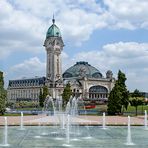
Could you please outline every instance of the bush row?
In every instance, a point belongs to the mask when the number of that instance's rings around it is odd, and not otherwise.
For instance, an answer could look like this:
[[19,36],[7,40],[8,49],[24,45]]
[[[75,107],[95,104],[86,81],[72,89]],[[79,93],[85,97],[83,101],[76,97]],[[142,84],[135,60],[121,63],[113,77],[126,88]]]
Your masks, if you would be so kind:
[[39,106],[39,103],[34,101],[30,102],[26,101],[21,101],[19,102],[8,102],[6,103],[6,107],[13,108],[35,108]]

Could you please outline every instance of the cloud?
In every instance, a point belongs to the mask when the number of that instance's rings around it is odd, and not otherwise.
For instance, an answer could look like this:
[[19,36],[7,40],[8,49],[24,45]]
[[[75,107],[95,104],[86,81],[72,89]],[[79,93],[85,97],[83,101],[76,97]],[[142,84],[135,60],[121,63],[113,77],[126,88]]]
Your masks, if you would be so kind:
[[[63,33],[64,39],[70,41],[71,43],[71,41],[76,45],[81,45],[82,43],[83,42],[89,39],[90,35],[94,32],[93,31],[99,28],[101,29],[102,28],[106,26],[106,24],[102,19],[102,17],[97,15],[98,14],[92,13],[88,13],[83,10],[77,9],[73,9],[75,10],[70,10],[64,11],[64,13],[59,14],[58,19],[59,17],[59,23],[58,23]],[[61,22],[63,23],[60,23]]]
[[147,10],[148,1],[146,0],[123,0],[104,0],[104,4],[107,8],[107,11],[114,17],[114,21],[113,22],[114,28],[125,28],[129,29],[142,28],[146,28],[147,30],[148,14],[148,8]]
[[103,48],[109,57],[110,56],[115,56],[119,58],[121,57],[124,58],[132,58],[144,56],[148,56],[148,43],[144,43],[130,42],[117,42],[119,43],[108,44],[103,46]]
[[4,1],[0,1],[0,7],[1,11],[0,16],[1,21],[0,22],[0,34],[1,34],[0,38],[0,42],[1,46],[0,47],[0,52],[1,50],[3,54],[0,56],[0,60],[1,59],[5,58],[12,53],[20,50],[21,48],[21,51],[24,51],[37,53],[42,51],[43,40],[44,38],[43,33],[43,29],[45,25],[41,20],[31,14],[15,9],[15,7],[11,4],[5,0]]
[[[84,41],[88,39],[91,34],[96,28],[100,26],[101,28],[105,24],[101,21],[97,21],[99,17],[95,12],[101,13],[101,7],[93,0],[90,4],[90,1],[86,0],[77,0],[77,2],[73,1],[65,0],[66,1],[59,0],[53,1],[55,0],[17,0],[13,1],[13,0],[7,1],[9,0],[4,0],[0,2],[0,7],[1,11],[0,16],[1,21],[0,22],[0,35],[1,33],[0,42],[1,45],[0,50],[4,53],[0,57],[0,59],[5,58],[14,52],[21,50],[29,52],[39,53],[42,51],[42,47],[46,34],[47,29],[51,25],[50,21],[54,11],[56,18],[56,22],[59,27],[62,28],[62,34],[64,39],[74,43],[74,45],[80,45]],[[98,9],[95,11],[96,7]]]
[[49,22],[51,19],[54,11],[56,19],[56,23],[60,28],[65,42],[69,42],[74,45],[80,45],[84,42],[90,38],[91,34],[96,30],[104,28],[117,29],[123,28],[132,30],[138,28],[148,28],[148,10],[146,6],[148,5],[148,0],[140,0],[103,0],[102,3],[95,0],[58,0],[14,0],[4,0],[0,2],[0,7],[1,11],[0,16],[0,35],[1,33],[0,42],[1,46],[0,49],[3,53],[0,57],[2,60],[3,56],[5,58],[12,53],[17,51],[21,49],[21,50],[29,52],[39,53],[42,51],[42,47],[45,37],[46,32],[51,23]]
[[43,61],[42,63],[38,57],[34,57],[32,58],[31,58],[22,62],[22,63],[17,64],[13,66],[12,66],[10,70],[12,75],[14,74],[15,76],[15,78],[30,77],[39,76],[37,75],[41,76],[45,76],[45,65],[46,65]]

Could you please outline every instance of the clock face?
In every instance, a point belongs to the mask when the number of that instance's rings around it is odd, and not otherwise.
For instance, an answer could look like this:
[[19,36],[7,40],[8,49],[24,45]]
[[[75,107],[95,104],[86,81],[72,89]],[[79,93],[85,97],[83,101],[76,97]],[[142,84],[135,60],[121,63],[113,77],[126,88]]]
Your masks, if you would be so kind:
[[47,44],[50,45],[54,46],[55,44],[55,40],[51,39],[53,40],[49,40]]

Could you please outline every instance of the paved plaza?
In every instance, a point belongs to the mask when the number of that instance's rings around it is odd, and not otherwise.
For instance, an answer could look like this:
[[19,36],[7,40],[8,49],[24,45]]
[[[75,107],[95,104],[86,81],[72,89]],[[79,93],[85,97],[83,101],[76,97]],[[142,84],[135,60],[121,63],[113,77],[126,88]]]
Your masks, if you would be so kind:
[[[60,122],[60,117],[56,116],[37,115],[36,115],[32,116],[25,116],[23,117],[24,125],[40,125],[38,124],[45,125],[52,125],[59,124]],[[70,119],[72,124],[89,125],[102,125],[102,116],[79,116],[75,117],[71,117],[71,119]],[[109,125],[127,125],[127,117],[123,116],[106,116],[106,124]],[[9,116],[7,117],[8,121],[8,125],[20,125],[21,117],[19,116]],[[136,117],[131,117],[131,125],[144,125],[144,116],[134,116]],[[4,125],[4,118],[2,115],[0,118],[0,125]]]

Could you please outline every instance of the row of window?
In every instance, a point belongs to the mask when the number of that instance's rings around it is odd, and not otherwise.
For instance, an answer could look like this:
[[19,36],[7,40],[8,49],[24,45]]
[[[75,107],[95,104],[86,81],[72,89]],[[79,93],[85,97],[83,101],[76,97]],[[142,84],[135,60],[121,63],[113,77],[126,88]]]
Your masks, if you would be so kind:
[[24,86],[33,85],[37,85],[44,84],[45,83],[45,79],[47,78],[43,77],[41,78],[32,79],[20,80],[15,80],[11,81],[10,79],[9,84],[9,86],[17,86],[15,85]]
[[39,94],[33,93],[35,94],[24,95],[26,94],[20,94],[22,95],[16,94],[12,94],[10,95],[10,99],[24,98],[31,98],[36,99],[34,98],[39,98]]
[[33,91],[31,90],[14,90],[8,91],[8,99],[24,98],[38,98],[39,96],[39,94],[40,90],[38,89],[34,90]]
[[38,86],[42,85],[38,83],[40,82],[36,83],[38,82],[34,83],[13,83],[10,85],[8,86],[13,87],[28,86]]

